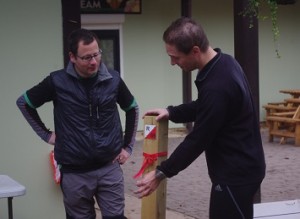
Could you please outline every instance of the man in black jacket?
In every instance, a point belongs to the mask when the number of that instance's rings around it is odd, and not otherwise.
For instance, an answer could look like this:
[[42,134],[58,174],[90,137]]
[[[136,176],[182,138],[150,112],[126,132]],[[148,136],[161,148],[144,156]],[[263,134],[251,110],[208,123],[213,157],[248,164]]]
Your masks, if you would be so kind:
[[195,82],[199,95],[195,101],[177,106],[170,106],[165,109],[155,109],[147,111],[144,115],[157,115],[156,120],[168,119],[176,123],[194,122],[193,129],[180,144],[167,160],[161,163],[156,170],[145,175],[137,184],[139,188],[136,192],[141,198],[152,193],[164,178],[174,176],[187,167],[204,151],[206,157],[208,170],[212,183],[209,214],[211,219],[231,218],[238,219],[253,219],[253,198],[265,175],[265,159],[261,140],[259,123],[247,80],[242,69],[235,59],[217,49],[212,49],[201,26],[189,18],[180,18],[172,23],[164,33],[163,37],[167,53],[170,57],[172,65],[178,65],[185,73],[198,69],[198,73]]
[[[138,118],[138,107],[136,101],[117,71],[107,69],[101,58],[102,53],[97,36],[92,32],[81,28],[71,33],[69,40],[69,51],[70,61],[67,68],[53,72],[37,85],[27,91],[17,99],[17,104],[24,116],[34,130],[45,142],[54,145],[54,153],[61,172],[61,187],[63,192],[65,209],[68,219],[95,219],[94,197],[100,208],[103,219],[124,219],[124,193],[123,174],[120,164],[124,164],[132,152],[132,148],[134,144]],[[54,109],[54,118],[55,132],[48,130],[40,118],[36,109],[49,101],[53,101]],[[125,134],[124,139],[117,104],[126,112]]]

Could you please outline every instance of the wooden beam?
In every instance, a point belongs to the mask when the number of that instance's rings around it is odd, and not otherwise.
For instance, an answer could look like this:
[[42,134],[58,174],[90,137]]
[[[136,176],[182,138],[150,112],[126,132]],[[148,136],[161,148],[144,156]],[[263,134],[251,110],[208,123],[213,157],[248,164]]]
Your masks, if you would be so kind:
[[[255,108],[258,120],[260,120],[259,117],[259,63],[258,40],[258,22],[256,17],[254,16],[252,20],[253,27],[250,29],[250,21],[249,17],[244,17],[240,14],[247,5],[249,0],[234,0],[234,47],[235,57],[240,64],[244,71],[248,79],[250,88],[251,89]],[[254,203],[258,203],[261,202],[261,193],[259,188],[254,198]]]
[[[249,17],[245,16],[245,17],[240,14],[247,5],[249,0],[234,0],[234,47],[235,57],[240,64],[244,71],[247,77],[253,97],[256,111],[259,119],[259,62],[258,39],[258,23],[257,19],[254,15],[251,23],[249,18]],[[252,23],[253,27],[249,28]]]
[[[191,76],[191,72],[184,72],[183,70],[182,75],[182,83],[183,103],[188,103],[192,101],[192,95]],[[192,15],[191,10],[192,12],[192,5],[191,0],[181,0],[181,16],[186,17],[191,17]],[[185,125],[188,132],[190,132],[192,129],[192,123],[186,123]]]
[[68,43],[67,40],[69,35],[72,31],[81,27],[80,4],[80,0],[61,0],[62,9],[63,29],[63,48],[64,66],[66,67],[69,61],[68,47]]

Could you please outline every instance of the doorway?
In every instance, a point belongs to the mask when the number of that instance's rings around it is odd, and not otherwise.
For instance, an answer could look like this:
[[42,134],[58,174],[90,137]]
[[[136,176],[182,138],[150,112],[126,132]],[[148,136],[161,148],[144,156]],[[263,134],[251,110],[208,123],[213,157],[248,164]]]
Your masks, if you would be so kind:
[[115,70],[119,72],[122,78],[124,76],[123,59],[123,37],[122,28],[124,21],[125,23],[125,18],[124,14],[118,14],[114,15],[108,14],[81,14],[81,27],[91,30],[99,37],[100,41],[100,47],[103,51],[102,58],[103,56],[103,61],[107,67]]
[[113,69],[121,73],[120,64],[120,34],[118,29],[103,29],[101,30],[90,30],[92,31],[97,35],[100,40],[100,47],[102,51],[102,59],[105,64],[109,69]]

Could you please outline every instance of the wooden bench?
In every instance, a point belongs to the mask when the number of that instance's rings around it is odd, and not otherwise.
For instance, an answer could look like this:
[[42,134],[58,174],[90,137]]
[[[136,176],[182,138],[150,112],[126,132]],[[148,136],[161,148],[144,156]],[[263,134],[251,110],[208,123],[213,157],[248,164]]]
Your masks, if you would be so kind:
[[268,102],[268,105],[279,105],[284,106],[288,103],[284,102]]
[[296,107],[300,105],[300,98],[287,98],[289,99],[285,99],[285,102],[290,106],[296,106]]
[[294,138],[295,142],[295,145],[300,146],[300,106],[298,106],[296,110],[294,112],[284,113],[275,113],[271,116],[266,116],[266,121],[269,126],[269,142],[273,142],[275,136],[280,137],[281,137],[281,142],[279,143],[284,143],[286,138]]
[[295,113],[295,111],[290,111],[288,112],[281,112],[271,113],[270,116],[274,116],[285,117],[293,117]]
[[269,113],[282,112],[294,111],[298,108],[297,107],[284,105],[279,105],[267,104],[269,105],[264,105],[263,108],[265,108],[266,112],[266,116],[268,116],[271,114]]
[[[269,103],[271,104],[264,105],[263,108],[265,108],[266,112],[266,117],[272,116],[276,113],[280,113],[293,112],[297,109],[297,107],[284,105],[284,103],[276,104],[275,104]],[[267,120],[266,121],[266,125],[269,126],[269,124]]]

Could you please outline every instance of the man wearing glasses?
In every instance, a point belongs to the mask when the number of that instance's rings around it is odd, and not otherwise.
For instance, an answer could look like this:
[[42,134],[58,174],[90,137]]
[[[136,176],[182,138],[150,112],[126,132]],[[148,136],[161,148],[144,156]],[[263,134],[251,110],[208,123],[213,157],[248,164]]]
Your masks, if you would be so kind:
[[[55,159],[60,167],[61,175],[61,186],[63,193],[67,219],[96,219],[94,197],[100,208],[103,219],[124,219],[124,192],[123,173],[120,165],[125,163],[131,154],[135,140],[138,118],[138,104],[117,71],[107,69],[105,65],[101,60],[101,51],[98,38],[93,32],[81,28],[71,33],[69,40],[69,53],[70,61],[66,69],[59,70],[51,73],[41,82],[27,91],[17,99],[17,104],[25,118],[39,137],[46,142],[54,146]],[[50,131],[41,120],[36,109],[49,101],[53,101],[55,131]],[[125,134],[123,135],[117,104],[126,112]]]

